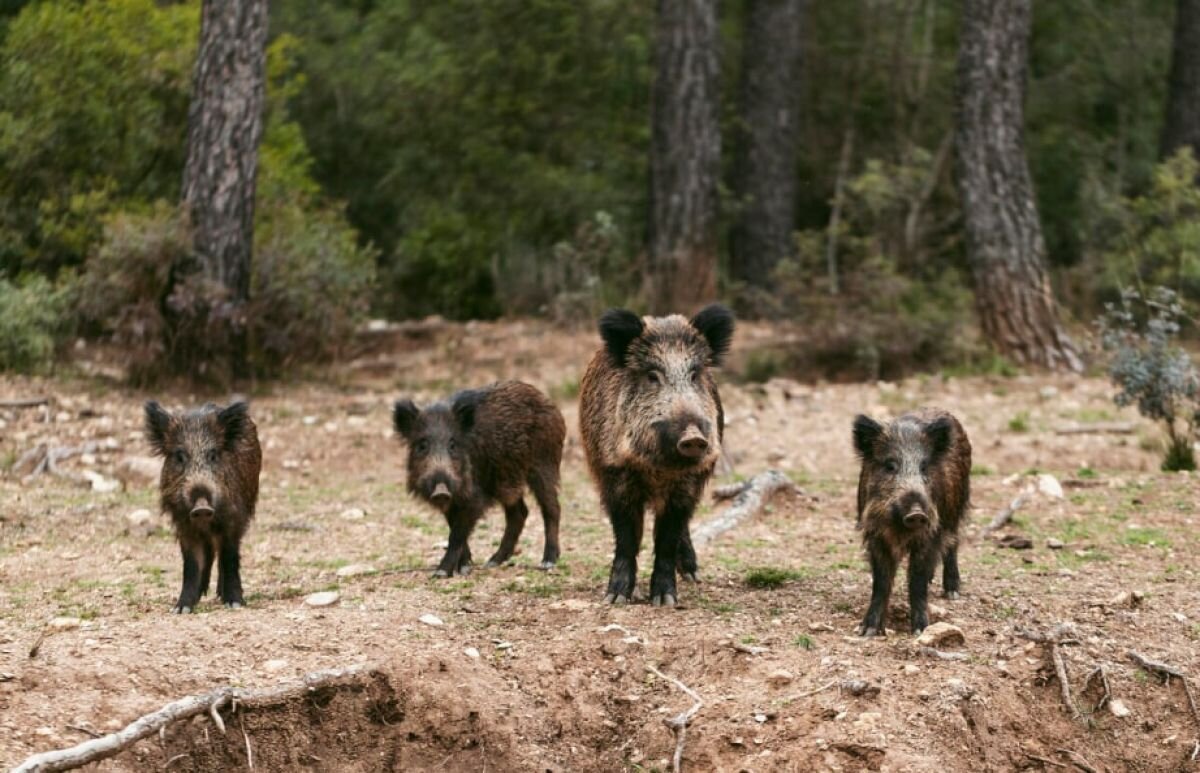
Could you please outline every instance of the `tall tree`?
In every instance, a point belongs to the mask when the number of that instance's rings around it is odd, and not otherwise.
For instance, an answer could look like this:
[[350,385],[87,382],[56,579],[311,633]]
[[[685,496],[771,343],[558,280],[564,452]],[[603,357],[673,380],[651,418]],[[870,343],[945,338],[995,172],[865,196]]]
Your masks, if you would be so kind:
[[1166,117],[1161,139],[1160,148],[1162,157],[1168,157],[1184,146],[1190,146],[1195,156],[1200,159],[1200,0],[1177,0],[1171,68],[1169,78]]
[[718,189],[720,167],[718,34],[716,0],[659,0],[655,36],[650,185],[651,214],[648,232],[650,268],[645,292],[654,312],[686,311],[716,296]]
[[201,30],[188,117],[187,153],[182,186],[182,201],[189,216],[193,237],[193,251],[173,265],[173,281],[167,305],[172,327],[170,342],[177,364],[198,376],[244,375],[247,369],[243,308],[249,294],[258,149],[263,130],[268,0],[204,0],[201,12]]
[[1059,321],[1051,284],[1044,263],[1045,247],[1023,142],[1024,107],[1032,0],[965,0],[963,4],[957,75],[957,175],[966,228],[966,246],[974,280],[976,303],[984,334],[998,350],[1019,363],[1079,371],[1083,366],[1074,346]]
[[740,116],[743,135],[738,147],[734,186],[742,208],[731,234],[731,276],[761,289],[770,284],[770,272],[777,262],[793,252],[792,235],[794,231],[797,181],[796,160],[798,134],[799,77],[802,55],[801,38],[805,0],[749,0],[744,32]]

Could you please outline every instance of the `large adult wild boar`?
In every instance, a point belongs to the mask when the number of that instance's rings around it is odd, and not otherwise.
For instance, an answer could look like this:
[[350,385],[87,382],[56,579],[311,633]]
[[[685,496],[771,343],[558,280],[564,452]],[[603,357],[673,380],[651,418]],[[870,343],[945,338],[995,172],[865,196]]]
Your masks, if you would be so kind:
[[943,588],[947,598],[957,598],[961,586],[957,558],[958,530],[969,505],[971,446],[965,431],[954,416],[934,408],[906,414],[885,425],[860,414],[853,423],[853,443],[862,463],[858,488],[858,527],[862,532],[872,571],[872,592],[870,604],[859,630],[863,636],[884,635],[888,604],[898,564],[908,555],[908,589],[911,629],[917,634],[928,625],[927,606],[928,587],[939,563],[943,565]]
[[673,606],[678,599],[675,572],[695,581],[698,567],[689,532],[689,521],[721,452],[724,416],[713,372],[729,349],[734,328],[734,317],[728,309],[714,303],[689,320],[681,315],[642,318],[627,310],[609,310],[598,320],[603,346],[591,360],[581,382],[580,426],[587,460],[613,528],[615,548],[606,602],[630,601],[634,592],[645,509],[654,511],[654,564],[650,582],[651,604]]
[[208,589],[214,560],[218,566],[217,594],[226,606],[236,608],[244,605],[240,571],[240,542],[255,512],[261,466],[261,451],[254,423],[249,416],[246,403],[238,402],[223,408],[211,404],[174,416],[152,400],[145,404],[146,433],[154,452],[164,458],[160,486],[162,508],[171,516],[182,554],[183,566],[182,590],[173,612],[190,613]]

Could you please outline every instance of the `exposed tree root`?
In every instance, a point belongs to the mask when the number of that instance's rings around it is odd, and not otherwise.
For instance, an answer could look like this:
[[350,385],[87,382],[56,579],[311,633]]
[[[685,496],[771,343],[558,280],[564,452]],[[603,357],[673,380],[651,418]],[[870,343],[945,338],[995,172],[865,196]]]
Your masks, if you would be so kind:
[[673,718],[664,718],[663,722],[674,731],[676,738],[676,747],[673,759],[673,773],[680,773],[681,769],[686,730],[688,723],[703,705],[703,701],[698,694],[680,681],[663,673],[654,666],[648,664],[645,669],[660,678],[673,684],[695,701],[691,707]]
[[[272,704],[304,694],[317,688],[355,678],[372,671],[373,667],[367,664],[341,669],[318,671],[276,687],[260,690],[225,687],[204,694],[191,696],[175,701],[154,712],[142,716],[121,730],[68,748],[35,754],[13,769],[13,773],[39,773],[69,770],[116,755],[142,739],[164,731],[171,724],[206,712],[211,714],[221,731],[225,731],[224,722],[220,719],[219,708],[231,700],[245,706]],[[249,756],[249,738],[245,737]]]
[[1066,665],[1061,652],[1061,645],[1078,643],[1075,639],[1069,636],[1074,633],[1074,627],[1066,623],[1057,625],[1047,633],[1024,631],[1017,633],[1021,637],[1042,644],[1046,647],[1054,669],[1056,678],[1059,683],[1062,701],[1073,719],[1082,720],[1083,716],[1076,704],[1072,695]]
[[980,531],[979,536],[981,540],[987,538],[990,534],[1006,525],[1020,507],[1024,505],[1034,494],[1036,489],[1032,486],[1028,486],[1016,496],[1007,507],[1002,510]]
[[[1182,684],[1187,698],[1190,710],[1198,731],[1200,731],[1200,713],[1188,676],[1179,669],[1166,663],[1153,660],[1135,651],[1131,650],[1127,653],[1128,657],[1142,669],[1160,676],[1165,684],[1169,684],[1171,677],[1178,678]],[[1200,759],[1200,736],[1195,741],[1191,757],[1193,761]]]
[[761,510],[778,491],[785,489],[800,491],[794,482],[784,473],[772,469],[759,474],[742,483],[719,487],[712,493],[716,500],[734,499],[733,503],[722,513],[698,526],[692,533],[692,543],[698,546],[737,526],[740,522]]

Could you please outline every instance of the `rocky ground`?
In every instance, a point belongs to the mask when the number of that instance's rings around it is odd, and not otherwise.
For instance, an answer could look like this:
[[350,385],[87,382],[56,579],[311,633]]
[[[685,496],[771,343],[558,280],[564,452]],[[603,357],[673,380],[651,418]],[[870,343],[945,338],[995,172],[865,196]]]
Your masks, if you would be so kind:
[[[184,722],[97,767],[102,770],[216,771],[248,767],[263,770],[668,770],[677,744],[665,721],[692,707],[694,700],[654,671],[684,683],[701,701],[684,737],[684,769],[740,771],[883,770],[1190,770],[1200,727],[1179,680],[1166,684],[1129,660],[1131,649],[1200,677],[1200,594],[1196,476],[1158,473],[1153,427],[1112,406],[1108,384],[1094,378],[925,378],[869,385],[744,384],[737,379],[747,352],[773,334],[765,327],[743,326],[722,388],[728,415],[729,482],[773,467],[787,472],[801,487],[700,550],[701,583],[682,586],[678,609],[599,605],[611,556],[611,535],[585,471],[575,426],[577,380],[595,342],[591,332],[564,332],[529,323],[418,326],[377,333],[373,345],[351,364],[307,381],[267,384],[249,395],[264,447],[261,505],[242,557],[249,608],[229,612],[208,598],[194,616],[168,616],[181,577],[177,549],[148,482],[139,404],[150,395],[118,385],[106,358],[89,352],[59,379],[0,379],[0,401],[47,395],[48,405],[0,411],[0,766],[112,731],[176,698],[228,685],[266,689],[317,670],[363,665],[369,675],[295,699],[224,712],[224,735],[207,716]],[[403,493],[403,448],[389,430],[389,402],[402,395],[424,401],[455,388],[515,375],[536,384],[556,398],[572,426],[564,466],[563,561],[554,573],[539,573],[541,522],[532,516],[514,563],[456,580],[429,579],[447,534],[438,517]],[[964,598],[938,602],[937,617],[962,631],[936,647],[955,659],[931,658],[906,631],[901,591],[887,638],[863,641],[853,631],[868,601],[870,582],[853,525],[855,467],[848,426],[858,411],[885,417],[930,403],[958,414],[975,444],[974,511],[963,537]],[[1028,640],[1064,624],[1060,652],[1077,717],[1066,708],[1048,644]],[[979,529],[1026,488],[1033,491],[1007,527],[984,539]],[[478,556],[499,540],[502,518],[493,512],[472,539]],[[39,447],[74,450],[35,476]],[[173,407],[198,402],[199,395],[168,391],[153,395]],[[696,521],[710,519],[723,505],[706,503]],[[335,598],[327,607],[307,603],[322,591]]]

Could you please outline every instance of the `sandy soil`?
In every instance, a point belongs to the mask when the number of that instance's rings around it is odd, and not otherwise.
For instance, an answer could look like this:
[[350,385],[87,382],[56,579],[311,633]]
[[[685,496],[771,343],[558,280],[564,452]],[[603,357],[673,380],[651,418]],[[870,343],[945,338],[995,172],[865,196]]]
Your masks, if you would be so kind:
[[[248,609],[225,611],[208,596],[195,616],[169,616],[181,580],[178,554],[152,487],[137,484],[104,493],[50,474],[24,481],[10,469],[19,456],[39,443],[60,446],[96,441],[97,451],[60,464],[68,476],[90,471],[109,478],[126,457],[148,453],[140,433],[142,394],[104,378],[111,366],[87,353],[70,377],[0,380],[0,399],[50,394],[50,406],[0,412],[0,767],[113,730],[176,698],[225,685],[268,687],[319,669],[370,664],[370,677],[284,703],[225,713],[225,736],[206,718],[185,722],[99,766],[97,770],[245,770],[251,748],[256,770],[669,770],[675,739],[665,722],[693,701],[647,670],[650,665],[690,686],[704,702],[687,731],[683,766],[689,770],[768,771],[855,770],[930,771],[1078,770],[1066,749],[1101,771],[1200,770],[1190,758],[1200,731],[1178,679],[1167,685],[1137,669],[1126,655],[1131,648],[1200,676],[1200,594],[1196,476],[1158,473],[1153,427],[1112,406],[1103,380],[1054,378],[929,378],[870,385],[738,384],[736,356],[723,382],[733,480],[773,467],[787,471],[803,489],[700,550],[701,584],[681,586],[680,609],[602,606],[612,538],[581,460],[573,394],[595,338],[528,323],[441,326],[379,335],[363,356],[319,380],[266,385],[249,396],[265,449],[261,499],[242,559]],[[557,398],[572,428],[564,463],[563,561],[552,574],[534,570],[541,548],[540,517],[531,517],[514,563],[459,579],[429,579],[447,534],[439,517],[403,493],[403,448],[389,430],[389,402],[402,395],[421,400],[502,377],[522,377]],[[935,602],[967,638],[956,661],[927,658],[905,630],[901,587],[886,639],[865,641],[852,635],[869,597],[870,580],[853,525],[855,465],[849,441],[850,420],[858,411],[886,417],[928,403],[958,414],[975,444],[974,513],[964,532],[962,600]],[[1065,496],[1035,495],[1002,533],[1031,537],[1034,548],[1018,551],[978,537],[979,528],[1037,477],[1055,475]],[[1045,648],[1019,636],[1072,623],[1074,644],[1061,647],[1080,718],[1066,712]],[[1100,691],[1084,680],[1099,665],[1127,715],[1096,707]],[[503,519],[494,510],[472,540],[477,557],[498,543]],[[1134,434],[1056,434],[1061,427],[1133,422]],[[741,356],[772,335],[767,328],[743,326],[734,344]],[[171,406],[229,397],[166,392],[153,395]],[[339,592],[337,605],[313,609],[303,598],[325,589]],[[844,686],[850,679],[867,683],[861,695]],[[720,508],[706,502],[698,522]]]

